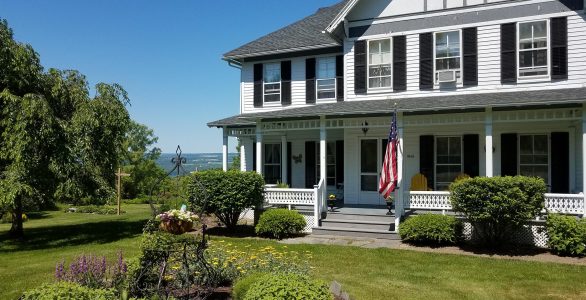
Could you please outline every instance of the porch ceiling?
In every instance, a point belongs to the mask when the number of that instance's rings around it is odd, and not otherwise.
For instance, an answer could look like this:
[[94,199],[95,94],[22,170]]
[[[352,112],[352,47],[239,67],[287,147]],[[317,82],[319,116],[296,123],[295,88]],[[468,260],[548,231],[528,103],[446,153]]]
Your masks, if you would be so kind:
[[257,120],[270,120],[308,118],[315,118],[319,116],[334,117],[358,115],[376,115],[393,113],[395,103],[396,109],[401,112],[423,112],[428,111],[433,112],[447,110],[470,109],[490,107],[496,108],[503,107],[536,106],[581,103],[586,100],[586,88],[575,88],[571,89],[562,89],[531,91],[505,92],[476,94],[464,94],[445,96],[437,96],[380,100],[364,101],[348,101],[299,107],[276,111],[242,114],[208,123],[208,127],[235,127],[254,126]]

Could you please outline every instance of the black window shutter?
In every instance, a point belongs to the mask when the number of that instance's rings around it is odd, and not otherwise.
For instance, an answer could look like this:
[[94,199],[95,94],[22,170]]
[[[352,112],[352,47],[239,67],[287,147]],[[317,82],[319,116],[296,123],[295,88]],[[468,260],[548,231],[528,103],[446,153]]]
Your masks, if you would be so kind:
[[252,154],[253,164],[251,169],[256,172],[257,171],[256,167],[257,163],[257,147],[256,139],[253,144]]
[[407,88],[406,63],[406,36],[395,36],[393,39],[393,91],[405,91]]
[[584,8],[584,1],[582,0],[560,0],[560,2],[572,10],[583,10]]
[[469,175],[471,177],[475,177],[479,176],[479,163],[480,165],[479,156],[479,135],[475,134],[463,135],[464,156],[463,158],[464,162],[463,169],[465,174]]
[[262,107],[263,105],[263,64],[254,64],[254,107]]
[[366,41],[356,41],[354,47],[354,68],[355,73],[354,75],[355,93],[359,94],[362,93],[366,93],[367,89],[366,81],[367,75],[367,52]]
[[427,179],[428,184],[428,188],[433,189],[435,185],[434,184],[434,140],[434,136],[430,135],[424,135],[420,137],[420,173],[424,175]]
[[432,33],[423,33],[419,35],[419,41],[420,66],[419,64],[420,88],[422,90],[429,89],[433,89],[433,82],[434,78],[433,71],[433,37]]
[[344,74],[343,69],[344,71],[343,55],[339,55],[337,56],[336,57],[336,97],[338,102],[344,101]]
[[283,105],[287,105],[291,104],[291,61],[282,61],[281,64],[281,102]]
[[344,142],[343,140],[340,140],[336,141],[336,159],[336,184],[343,183],[344,183]]
[[557,18],[552,18],[550,23],[551,29],[550,28],[551,40],[551,47],[552,79],[568,79],[568,42],[567,21],[567,17],[559,17]]
[[518,165],[517,150],[518,149],[517,140],[518,138],[516,133],[506,133],[501,135],[501,176],[515,176],[518,174],[517,169]]
[[316,58],[307,58],[306,61],[306,103],[311,104],[316,103]]
[[569,193],[569,166],[570,162],[569,157],[569,132],[551,132],[551,193]]
[[477,30],[476,26],[471,28],[463,28],[463,86],[478,86],[478,55]]
[[288,178],[287,185],[288,183],[291,188],[292,186],[292,144],[291,142],[287,142],[287,158],[286,156],[287,162],[287,180]]
[[501,24],[501,83],[517,83],[517,65],[516,42],[516,23]]
[[305,183],[306,188],[313,188],[317,181],[316,180],[316,142],[312,141],[305,141],[305,176],[306,180]]

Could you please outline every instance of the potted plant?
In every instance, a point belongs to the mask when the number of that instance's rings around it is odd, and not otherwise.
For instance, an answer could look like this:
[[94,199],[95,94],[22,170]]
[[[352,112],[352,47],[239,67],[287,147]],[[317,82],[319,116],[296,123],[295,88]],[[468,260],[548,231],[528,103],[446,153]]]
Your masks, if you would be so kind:
[[182,234],[189,231],[193,229],[195,222],[197,222],[199,218],[198,216],[188,211],[177,210],[175,209],[163,213],[156,216],[156,220],[160,221],[160,228],[165,231],[174,234]]
[[389,196],[389,197],[385,199],[386,207],[387,205],[388,213],[386,214],[390,215],[392,214],[392,210],[394,207],[394,200],[392,196]]
[[335,194],[330,194],[328,198],[328,206],[330,209],[330,211],[333,211],[335,207],[337,198]]

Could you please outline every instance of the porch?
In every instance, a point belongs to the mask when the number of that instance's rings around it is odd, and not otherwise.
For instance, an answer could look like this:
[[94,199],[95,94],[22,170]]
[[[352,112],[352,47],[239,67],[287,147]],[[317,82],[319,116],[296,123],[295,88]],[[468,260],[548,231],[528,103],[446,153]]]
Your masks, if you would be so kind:
[[[548,185],[544,213],[555,212],[585,217],[584,180],[583,171],[586,167],[583,158],[586,148],[583,143],[586,132],[586,116],[582,104],[544,107],[517,107],[417,112],[399,111],[397,115],[398,135],[400,145],[398,155],[399,187],[395,194],[395,214],[383,220],[364,220],[369,214],[365,209],[361,213],[337,215],[327,211],[327,199],[330,194],[335,194],[340,206],[384,206],[385,202],[376,191],[391,115],[368,114],[357,116],[324,116],[302,119],[256,120],[253,127],[224,128],[225,167],[227,167],[227,136],[237,136],[241,144],[241,170],[262,173],[269,184],[284,183],[290,185],[288,189],[267,188],[267,203],[271,205],[284,205],[292,209],[313,207],[311,226],[319,231],[325,227],[347,228],[347,233],[368,223],[387,222],[387,233],[396,231],[402,218],[410,211],[436,211],[449,214],[452,210],[447,187],[458,175],[465,174],[471,176],[526,175],[542,177]],[[412,179],[419,174],[426,178],[427,186],[423,191],[412,186]],[[330,222],[341,219],[352,220],[353,215],[355,222]]]

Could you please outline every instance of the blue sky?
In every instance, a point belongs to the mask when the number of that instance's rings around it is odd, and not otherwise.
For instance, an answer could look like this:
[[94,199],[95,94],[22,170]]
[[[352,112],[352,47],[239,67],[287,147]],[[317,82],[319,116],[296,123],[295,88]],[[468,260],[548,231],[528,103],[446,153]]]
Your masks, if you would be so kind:
[[[7,19],[15,34],[16,40],[31,44],[40,55],[44,66],[62,69],[76,69],[85,74],[92,86],[98,82],[119,83],[125,87],[131,97],[132,105],[129,110],[133,119],[154,129],[159,138],[159,146],[166,152],[173,152],[179,143],[185,152],[221,152],[221,130],[207,128],[207,122],[237,114],[239,109],[239,71],[230,67],[220,59],[223,53],[313,13],[320,7],[331,5],[339,0],[239,1],[232,0],[128,1],[113,0],[85,1],[73,0],[31,1],[0,0],[0,18]],[[231,152],[235,143],[231,140]]]

